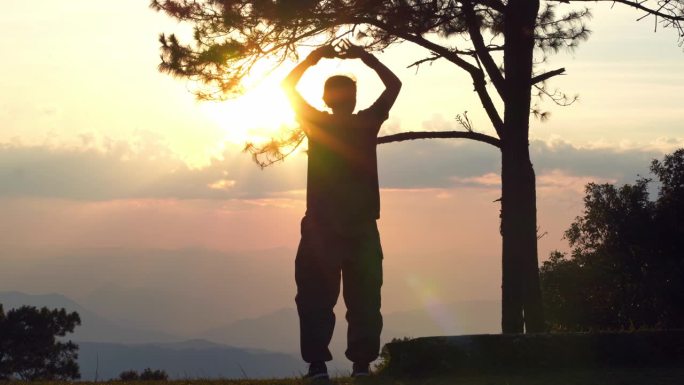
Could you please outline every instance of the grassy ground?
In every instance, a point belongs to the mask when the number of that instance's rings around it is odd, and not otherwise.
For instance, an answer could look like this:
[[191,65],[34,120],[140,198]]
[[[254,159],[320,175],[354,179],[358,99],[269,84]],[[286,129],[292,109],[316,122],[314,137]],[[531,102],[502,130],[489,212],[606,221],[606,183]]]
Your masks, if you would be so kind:
[[[488,385],[679,385],[684,384],[684,368],[650,368],[647,369],[574,370],[541,373],[508,375],[478,375],[441,377],[425,379],[395,379],[380,377],[367,378],[360,381],[356,381],[350,378],[334,378],[331,383],[337,385]],[[119,381],[103,382],[79,382],[78,385],[310,385],[326,385],[320,382],[309,382],[299,379],[247,380],[201,380],[184,380],[161,382],[123,382]],[[63,382],[47,382],[42,385],[68,385]]]

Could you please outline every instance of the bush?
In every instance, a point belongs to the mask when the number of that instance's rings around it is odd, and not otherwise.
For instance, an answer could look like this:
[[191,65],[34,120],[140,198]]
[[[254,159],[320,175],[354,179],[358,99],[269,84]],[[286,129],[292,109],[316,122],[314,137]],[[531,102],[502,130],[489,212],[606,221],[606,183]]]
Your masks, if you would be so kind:
[[657,328],[684,328],[684,232],[684,148],[664,157],[663,161],[653,160],[650,170],[655,177],[658,194],[655,200],[648,195],[651,179],[641,178],[634,183],[621,186],[589,183],[586,187],[585,210],[564,234],[573,250],[569,254],[554,252],[541,268],[540,275],[545,311],[551,329],[571,331],[604,330],[623,330]]
[[153,370],[149,368],[146,368],[140,375],[140,380],[149,381],[165,381],[168,379],[168,375],[165,371],[161,370]]
[[124,371],[119,374],[119,379],[122,381],[136,381],[140,379],[138,372],[134,370],[126,370],[128,371]]
[[56,339],[74,331],[74,327],[82,323],[77,312],[67,313],[64,308],[51,310],[45,307],[40,309],[30,306],[25,306],[9,310],[6,314],[0,304],[0,379],[9,379],[18,378],[26,381],[49,380],[68,380],[80,378],[79,368],[76,361],[78,346],[71,341],[61,342]]
[[124,381],[164,381],[168,380],[168,374],[163,370],[153,370],[150,368],[145,368],[141,374],[134,370],[129,370],[121,372],[119,376],[119,380]]

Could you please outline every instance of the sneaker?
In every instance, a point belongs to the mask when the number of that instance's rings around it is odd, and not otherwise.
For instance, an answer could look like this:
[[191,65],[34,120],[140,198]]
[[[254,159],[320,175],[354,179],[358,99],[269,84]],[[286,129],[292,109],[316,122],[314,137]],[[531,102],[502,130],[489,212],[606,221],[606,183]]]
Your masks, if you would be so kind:
[[370,376],[370,371],[369,364],[365,363],[354,363],[353,365],[351,377],[366,377]]
[[312,362],[309,366],[308,373],[304,377],[305,379],[316,380],[328,380],[329,378],[325,362]]

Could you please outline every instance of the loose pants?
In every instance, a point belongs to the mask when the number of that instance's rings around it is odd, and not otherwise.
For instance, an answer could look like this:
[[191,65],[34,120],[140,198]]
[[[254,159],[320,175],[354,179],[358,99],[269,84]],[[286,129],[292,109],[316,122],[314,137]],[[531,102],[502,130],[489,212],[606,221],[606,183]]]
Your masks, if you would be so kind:
[[335,321],[334,307],[339,295],[341,278],[343,282],[343,297],[347,308],[346,317],[348,324],[346,357],[354,362],[369,363],[377,358],[380,346],[380,335],[382,327],[381,305],[382,263],[383,256],[376,221],[372,220],[341,228],[323,224],[310,217],[304,217],[301,226],[301,238],[295,262],[295,276],[297,287],[296,303],[300,321],[300,344],[302,356],[305,362],[328,361],[332,359],[328,346],[332,337]]

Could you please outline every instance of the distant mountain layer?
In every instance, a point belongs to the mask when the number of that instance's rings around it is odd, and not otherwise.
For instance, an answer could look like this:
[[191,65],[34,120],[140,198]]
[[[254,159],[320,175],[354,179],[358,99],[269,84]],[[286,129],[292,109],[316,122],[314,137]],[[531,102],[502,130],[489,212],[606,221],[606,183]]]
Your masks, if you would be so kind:
[[[436,304],[423,308],[384,314],[383,340],[388,341],[394,338],[427,336],[500,333],[500,301],[492,300],[477,300],[475,301],[462,301],[446,304]],[[287,352],[297,352],[299,344],[299,322],[296,310],[291,308],[285,308],[260,317],[233,322],[223,327],[209,330],[202,334],[201,338],[224,343],[235,346],[266,349]],[[343,313],[338,315],[333,344],[338,344],[341,350],[345,346],[346,324]]]
[[209,330],[201,334],[200,338],[236,346],[271,350],[285,352],[299,352],[299,320],[296,310],[291,308],[284,308],[260,317],[245,319],[233,322],[223,327]]
[[236,348],[201,340],[193,340],[176,343],[129,345],[109,343],[85,342],[77,342],[79,346],[79,364],[83,380],[94,380],[96,371],[98,380],[115,379],[122,371],[132,369],[140,371],[148,367],[165,370],[173,379],[196,378],[265,378],[298,376],[305,369],[300,358],[286,354]]
[[19,292],[0,292],[0,302],[6,310],[26,305],[39,307],[60,308],[78,312],[83,324],[65,338],[76,341],[79,346],[79,362],[82,378],[88,380],[98,379],[107,379],[116,378],[122,371],[131,369],[142,370],[148,367],[165,370],[172,378],[240,378],[244,377],[257,378],[279,377],[298,375],[303,368],[301,360],[297,357],[287,354],[247,348],[239,348],[199,339],[182,341],[180,337],[147,330],[123,327],[100,316],[62,295],[58,294],[32,295]]
[[54,294],[32,295],[14,291],[0,292],[0,304],[3,304],[5,311],[25,305],[38,307],[59,308],[64,308],[68,311],[76,311],[80,315],[82,323],[76,328],[74,333],[66,336],[72,340],[126,343],[161,342],[181,341],[183,338],[166,333],[128,327],[124,327],[104,318],[62,295]]
[[[446,304],[435,304],[418,309],[384,314],[384,324],[381,342],[386,343],[394,338],[444,335],[491,334],[500,332],[500,300],[477,300],[475,301],[462,301]],[[201,338],[220,342],[239,347],[257,348],[290,353],[298,356],[299,348],[299,320],[296,310],[292,308],[285,308],[260,317],[233,322],[221,328],[212,329],[202,334]],[[329,366],[333,371],[343,372],[349,369],[349,364],[344,355],[346,347],[346,332],[347,324],[342,311],[337,313],[337,321],[330,347],[334,359]]]
[[[240,378],[244,376],[243,371],[249,377],[293,376],[304,368],[299,356],[299,322],[296,310],[292,308],[285,308],[259,317],[241,320],[201,333],[198,340],[190,340],[164,333],[121,326],[81,306],[68,298],[58,294],[32,295],[16,292],[0,292],[0,301],[6,310],[23,305],[54,308],[65,308],[70,311],[76,311],[81,315],[82,325],[76,328],[76,332],[66,337],[80,343],[79,361],[84,379],[93,380],[99,356],[98,379],[117,377],[122,370],[152,368],[165,370],[175,378],[222,377]],[[480,301],[463,301],[446,304],[436,304],[408,311],[388,313],[384,314],[383,343],[395,338],[428,336],[499,333],[500,301],[484,300]],[[333,373],[344,374],[350,367],[344,356],[346,345],[346,323],[342,309],[338,309],[337,323],[330,348],[335,359],[329,366]]]

